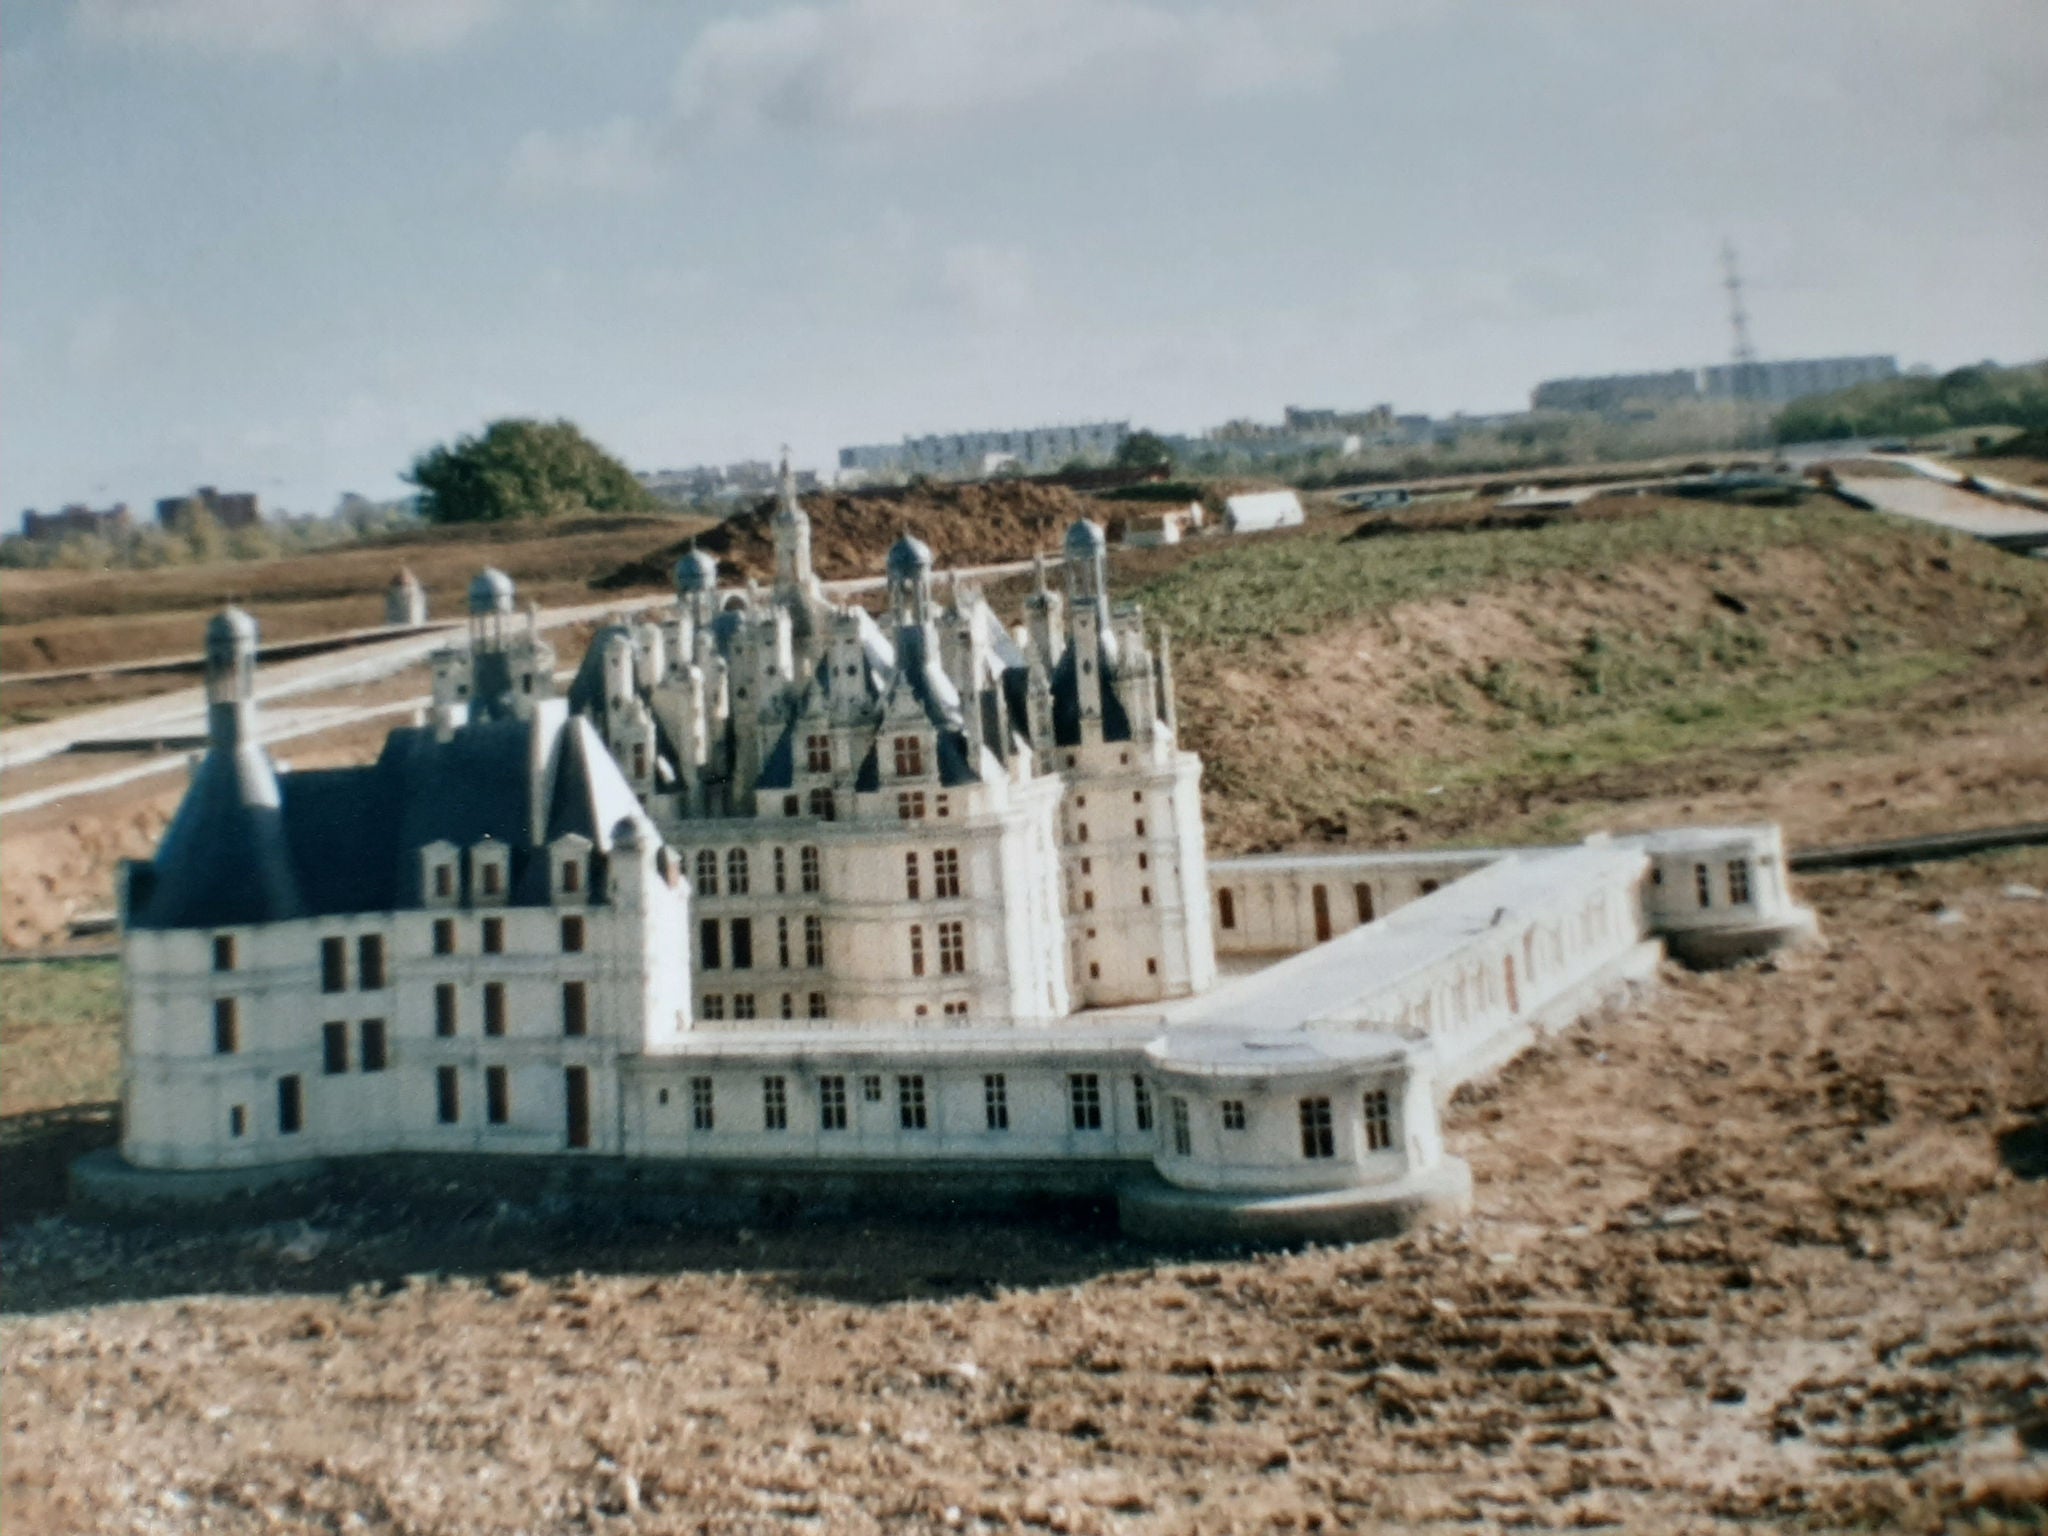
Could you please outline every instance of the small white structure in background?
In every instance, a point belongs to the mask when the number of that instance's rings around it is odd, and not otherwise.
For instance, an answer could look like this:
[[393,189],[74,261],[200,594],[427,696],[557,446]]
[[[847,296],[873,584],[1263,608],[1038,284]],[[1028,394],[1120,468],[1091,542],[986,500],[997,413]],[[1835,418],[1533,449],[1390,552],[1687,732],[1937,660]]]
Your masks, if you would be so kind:
[[[123,871],[125,1114],[120,1152],[92,1154],[73,1173],[83,1197],[114,1207],[228,1199],[341,1158],[410,1153],[437,1180],[576,1164],[577,1189],[701,1202],[941,1198],[955,1208],[1044,1195],[1114,1196],[1130,1230],[1172,1241],[1363,1237],[1468,1203],[1470,1172],[1444,1149],[1437,1113],[1455,1087],[1654,978],[1664,944],[1703,962],[1760,952],[1813,929],[1788,892],[1775,828],[1686,831],[1547,849],[1206,859],[1197,758],[1179,747],[1170,648],[1135,609],[1109,602],[1103,531],[1083,521],[1066,534],[1056,589],[1043,562],[1015,633],[959,583],[939,603],[928,548],[906,537],[889,552],[886,622],[828,602],[810,567],[808,522],[784,476],[773,588],[720,589],[716,564],[693,551],[679,563],[671,615],[598,632],[565,700],[553,697],[554,657],[495,570],[472,583],[468,642],[434,658],[434,709],[367,767],[280,774],[256,740],[253,621],[230,609],[207,632],[211,745],[154,859]],[[1216,984],[1218,949],[1243,973],[1226,983]]]
[[1306,518],[1297,494],[1289,489],[1265,492],[1245,493],[1226,498],[1222,521],[1223,530],[1234,535],[1301,525]]
[[1188,533],[1201,531],[1205,515],[1201,503],[1192,501],[1185,505],[1153,511],[1134,512],[1125,519],[1121,542],[1127,548],[1149,548],[1178,544]]
[[427,595],[423,586],[409,569],[403,568],[394,577],[385,593],[385,625],[392,627],[417,627],[426,623],[428,615]]

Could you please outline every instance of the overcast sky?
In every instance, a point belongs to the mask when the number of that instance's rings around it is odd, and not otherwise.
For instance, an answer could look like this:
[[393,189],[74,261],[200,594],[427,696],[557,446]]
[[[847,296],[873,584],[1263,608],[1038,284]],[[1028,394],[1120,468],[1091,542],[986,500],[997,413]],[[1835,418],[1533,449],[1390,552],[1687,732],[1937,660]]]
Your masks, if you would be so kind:
[[202,482],[260,491],[269,505],[325,511],[343,490],[390,496],[415,452],[506,413],[570,416],[638,468],[769,455],[780,442],[823,467],[839,445],[921,433],[1111,417],[1182,431],[1297,404],[1479,411],[1518,408],[1540,377],[1723,361],[1730,344],[1716,257],[1724,236],[1741,250],[1757,347],[1767,357],[1882,351],[1938,366],[2048,354],[2048,4],[2035,0],[884,0],[691,5],[650,0],[5,0],[0,34],[0,509],[152,498]]

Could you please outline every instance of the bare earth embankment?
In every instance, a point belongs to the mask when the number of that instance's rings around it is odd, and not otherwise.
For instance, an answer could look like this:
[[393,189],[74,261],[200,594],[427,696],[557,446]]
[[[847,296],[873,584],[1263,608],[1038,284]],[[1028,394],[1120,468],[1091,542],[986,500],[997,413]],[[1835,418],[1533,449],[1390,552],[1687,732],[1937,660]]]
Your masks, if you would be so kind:
[[[211,1232],[97,1229],[54,1217],[63,1158],[110,1135],[117,991],[111,966],[0,967],[0,1150],[6,1154],[4,1518],[18,1531],[1194,1531],[1541,1528],[2038,1530],[2048,1495],[2048,907],[2048,851],[1805,881],[1825,942],[1764,967],[1702,977],[1671,968],[1655,1003],[1549,1041],[1451,1109],[1447,1134],[1477,1175],[1473,1217],[1399,1242],[1251,1258],[1138,1252],[1085,1213],[1013,1227],[864,1224],[678,1232],[551,1200],[399,1211],[364,1203]],[[1118,580],[1175,633],[1185,735],[1207,757],[1213,847],[1499,840],[1686,818],[1776,817],[1799,843],[2048,817],[2048,570],[1980,547],[1824,507],[1770,511],[1640,504],[1539,527],[1352,539],[1360,519],[1120,563]]]

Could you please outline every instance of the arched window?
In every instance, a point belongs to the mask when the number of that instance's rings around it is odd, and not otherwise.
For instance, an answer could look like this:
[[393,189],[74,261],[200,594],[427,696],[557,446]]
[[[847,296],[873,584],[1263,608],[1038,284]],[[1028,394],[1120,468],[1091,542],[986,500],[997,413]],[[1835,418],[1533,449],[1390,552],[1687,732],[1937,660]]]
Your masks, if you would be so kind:
[[715,896],[718,891],[718,862],[716,853],[710,850],[699,850],[695,860],[695,879],[696,893],[700,896]]
[[748,852],[742,848],[734,848],[728,852],[726,860],[726,881],[728,894],[737,896],[749,894],[750,885]]

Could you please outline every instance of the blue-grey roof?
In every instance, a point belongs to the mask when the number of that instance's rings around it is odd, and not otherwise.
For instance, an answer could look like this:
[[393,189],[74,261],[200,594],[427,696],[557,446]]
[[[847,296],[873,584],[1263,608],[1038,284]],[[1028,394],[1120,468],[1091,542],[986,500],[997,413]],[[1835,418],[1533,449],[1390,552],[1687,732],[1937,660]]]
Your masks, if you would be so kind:
[[497,568],[486,567],[473,578],[468,591],[469,612],[474,615],[512,613],[515,590],[510,578]]
[[1064,538],[1064,550],[1068,556],[1091,557],[1106,552],[1107,542],[1103,529],[1092,520],[1082,519],[1071,525]]
[[208,652],[245,646],[251,648],[256,645],[259,635],[257,621],[249,614],[238,607],[230,606],[220,611],[209,621],[205,633],[205,647]]
[[692,594],[715,590],[717,586],[718,567],[715,559],[697,548],[693,542],[688,550],[679,558],[674,571],[674,581],[679,594]]
[[934,555],[927,544],[906,532],[891,547],[887,556],[887,571],[892,578],[911,579],[931,572]]
[[[298,917],[398,911],[419,907],[424,897],[423,848],[440,841],[462,848],[490,839],[512,852],[512,901],[537,904],[546,900],[545,844],[575,832],[606,852],[621,819],[652,831],[615,762],[588,723],[549,712],[533,720],[493,719],[466,725],[442,741],[428,727],[393,730],[377,762],[366,766],[273,775],[260,747],[210,751],[154,859],[130,882],[130,926],[156,929],[244,925]],[[533,824],[536,773],[546,791],[541,825]]]

